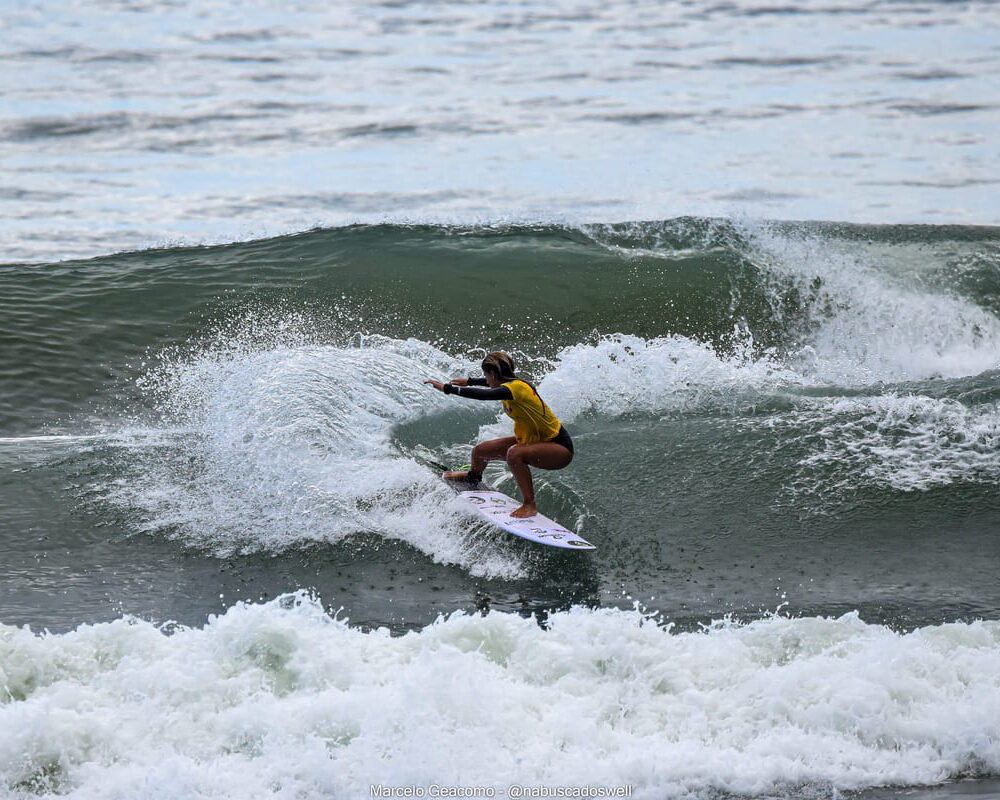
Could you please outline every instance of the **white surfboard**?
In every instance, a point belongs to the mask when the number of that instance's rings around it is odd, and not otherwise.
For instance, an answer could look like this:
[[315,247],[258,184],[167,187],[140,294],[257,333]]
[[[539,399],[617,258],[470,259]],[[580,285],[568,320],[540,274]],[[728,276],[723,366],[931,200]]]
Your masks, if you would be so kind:
[[472,506],[492,524],[519,537],[538,543],[554,547],[577,550],[593,550],[597,548],[576,534],[541,514],[522,519],[510,517],[510,513],[521,506],[519,502],[501,492],[489,489],[459,491],[459,497]]

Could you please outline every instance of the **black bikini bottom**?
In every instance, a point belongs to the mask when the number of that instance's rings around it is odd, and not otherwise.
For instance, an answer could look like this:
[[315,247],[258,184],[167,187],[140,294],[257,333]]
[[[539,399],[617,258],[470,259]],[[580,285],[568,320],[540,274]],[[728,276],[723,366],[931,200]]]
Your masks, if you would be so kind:
[[571,438],[565,428],[566,427],[561,426],[556,436],[552,439],[548,440],[549,443],[553,443],[561,445],[567,449],[568,449],[571,454],[574,454],[574,446]]

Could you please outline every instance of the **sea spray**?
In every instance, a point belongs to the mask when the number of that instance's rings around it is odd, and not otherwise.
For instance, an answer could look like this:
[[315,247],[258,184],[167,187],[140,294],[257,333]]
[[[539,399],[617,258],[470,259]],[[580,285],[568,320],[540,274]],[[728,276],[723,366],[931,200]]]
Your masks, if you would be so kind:
[[185,439],[167,446],[125,452],[126,477],[104,490],[106,499],[119,508],[142,516],[140,531],[160,531],[216,553],[270,551],[312,543],[332,544],[362,532],[403,540],[442,563],[460,563],[478,574],[516,574],[521,567],[480,538],[465,536],[471,523],[432,469],[406,455],[392,442],[392,428],[422,415],[444,412],[447,401],[422,385],[427,375],[467,365],[422,342],[360,336],[353,346],[336,347],[293,341],[258,341],[259,328],[251,338],[239,336],[171,357],[142,378],[142,387],[155,395],[165,418],[189,430]]

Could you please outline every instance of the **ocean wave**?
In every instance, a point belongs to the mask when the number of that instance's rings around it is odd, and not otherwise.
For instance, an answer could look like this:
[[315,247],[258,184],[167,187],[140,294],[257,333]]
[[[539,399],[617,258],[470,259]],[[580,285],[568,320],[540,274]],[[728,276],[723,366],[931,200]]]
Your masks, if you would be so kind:
[[[944,394],[967,410],[925,415],[912,431],[892,433],[862,409],[847,418],[842,395],[885,395],[887,410],[908,394],[935,394],[911,385],[979,375],[990,385],[1000,349],[1000,321],[995,313],[995,231],[978,229],[880,229],[691,219],[612,226],[357,226],[224,247],[136,253],[23,274],[21,268],[0,269],[0,283],[16,287],[10,347],[17,360],[4,404],[37,428],[39,381],[53,388],[42,401],[63,415],[69,398],[97,390],[110,395],[100,427],[110,430],[184,429],[188,435],[108,455],[121,468],[93,490],[125,514],[132,530],[170,536],[217,553],[279,552],[289,547],[338,543],[359,532],[405,541],[433,559],[490,575],[518,575],[523,567],[510,555],[472,556],[448,497],[413,449],[426,444],[431,460],[463,463],[476,435],[509,435],[509,423],[491,407],[443,398],[422,387],[424,378],[476,374],[478,358],[488,349],[508,349],[560,418],[584,433],[595,419],[718,415],[733,419],[789,412],[776,426],[805,447],[786,463],[785,487],[824,493],[842,479],[899,492],[992,478],[988,441],[954,416],[991,417],[976,400]],[[109,333],[109,316],[117,331],[166,330],[153,344]],[[182,312],[190,322],[186,341],[172,327]],[[107,349],[72,354],[88,337]],[[113,366],[108,376],[93,377],[96,357]],[[81,390],[76,373],[107,387]],[[55,299],[41,311],[33,299],[40,291]],[[557,480],[549,488],[561,497],[573,494]],[[567,500],[576,519],[587,516],[580,504]],[[421,435],[404,434],[427,421]]]
[[[252,332],[239,331],[166,360],[139,380],[142,391],[157,402],[158,424],[170,437],[149,437],[149,423],[135,427],[136,447],[122,431],[108,441],[120,468],[91,492],[128,516],[132,530],[171,537],[218,554],[271,552],[317,544],[338,544],[359,533],[403,541],[439,563],[457,564],[477,576],[513,578],[526,572],[522,558],[488,539],[467,535],[469,523],[426,461],[463,463],[473,442],[510,434],[510,422],[496,406],[447,398],[426,388],[422,380],[477,373],[475,359],[450,355],[432,343],[370,335],[343,347],[316,343],[274,320],[255,321]],[[684,417],[710,415],[732,420],[724,430],[769,430],[757,446],[781,461],[783,490],[796,496],[839,497],[872,487],[895,492],[992,481],[999,473],[996,403],[921,395],[917,389],[845,396],[772,350],[760,352],[748,330],[736,328],[725,351],[683,336],[644,338],[620,333],[566,348],[553,359],[527,359],[529,369],[542,372],[539,394],[575,432],[592,430],[596,420],[624,418],[684,426]],[[560,474],[539,484],[577,523],[588,514]],[[589,454],[607,457],[600,435],[590,437]],[[993,385],[984,375],[976,385]]]
[[383,629],[364,632],[326,614],[319,602],[301,593],[263,604],[237,604],[201,628],[157,627],[134,618],[52,636],[0,625],[0,775],[7,792],[37,796],[122,797],[368,796],[371,784],[491,786],[501,795],[508,785],[631,785],[636,798],[683,798],[774,793],[794,797],[881,785],[911,786],[1000,771],[1000,625],[995,622],[954,623],[899,633],[849,614],[835,619],[771,617],[746,624],[722,621],[694,633],[674,633],[640,612],[575,608],[550,615],[544,629],[531,619],[498,612],[476,617],[458,613],[398,638]]
[[991,309],[992,299],[988,293],[974,299],[945,290],[929,290],[929,275],[942,265],[911,247],[882,249],[835,242],[828,237],[800,230],[791,235],[771,227],[748,224],[746,233],[750,247],[763,267],[763,281],[773,283],[773,317],[782,317],[779,300],[788,289],[786,281],[790,281],[802,298],[808,298],[803,314],[790,322],[801,348],[794,356],[800,368],[821,381],[842,386],[975,375],[999,367],[1000,320]]

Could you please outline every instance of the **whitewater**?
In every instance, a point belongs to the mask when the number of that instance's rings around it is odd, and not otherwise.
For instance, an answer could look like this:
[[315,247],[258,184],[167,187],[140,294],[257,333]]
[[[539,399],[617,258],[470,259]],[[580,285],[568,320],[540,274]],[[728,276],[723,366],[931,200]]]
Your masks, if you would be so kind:
[[[300,592],[263,605],[238,604],[200,629],[158,627],[132,618],[43,638],[5,626],[1,641],[8,697],[2,753],[10,786],[21,790],[82,796],[232,797],[367,796],[372,783],[505,787],[519,784],[632,786],[634,797],[693,797],[712,789],[742,795],[812,786],[816,792],[892,783],[935,783],[957,773],[990,773],[999,767],[1000,627],[990,622],[933,626],[903,635],[855,616],[792,620],[777,615],[746,624],[722,620],[697,633],[673,633],[639,611],[573,609],[550,616],[545,627],[513,614],[453,615],[399,638],[383,628],[362,633]],[[99,780],[100,789],[72,791]]]

